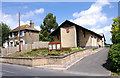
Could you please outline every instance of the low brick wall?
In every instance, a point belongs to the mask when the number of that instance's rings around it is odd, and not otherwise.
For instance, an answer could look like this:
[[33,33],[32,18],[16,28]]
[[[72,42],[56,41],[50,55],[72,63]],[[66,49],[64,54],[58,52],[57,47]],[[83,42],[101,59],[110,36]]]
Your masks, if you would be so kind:
[[50,65],[63,65],[69,62],[71,62],[72,59],[73,61],[76,57],[76,59],[82,57],[84,55],[88,55],[91,51],[92,53],[91,49],[87,49],[89,50],[81,50],[70,53],[63,56],[55,56],[47,57],[33,58],[26,58],[12,57],[0,57],[1,58],[0,62],[7,63],[18,64],[19,65],[34,66]]

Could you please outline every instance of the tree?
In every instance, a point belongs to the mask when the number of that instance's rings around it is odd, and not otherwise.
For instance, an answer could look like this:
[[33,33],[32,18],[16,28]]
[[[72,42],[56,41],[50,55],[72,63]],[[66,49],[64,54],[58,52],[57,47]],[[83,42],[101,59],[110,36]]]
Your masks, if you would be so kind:
[[[0,36],[2,37],[2,46],[3,44],[6,40],[8,40],[9,31],[11,30],[9,26],[8,28],[8,24],[7,26],[6,24],[2,22],[1,24],[0,22],[0,34],[1,32]],[[1,45],[0,44],[0,46],[1,46]]]
[[111,30],[112,36],[112,38],[111,39],[114,45],[115,44],[120,43],[120,16],[117,17],[119,18],[114,18],[113,21],[114,21],[111,28],[112,32]]
[[39,34],[40,41],[53,41],[53,37],[50,36],[50,33],[58,27],[58,23],[56,21],[56,16],[52,16],[54,15],[51,13],[50,13],[47,15],[46,16],[43,21],[43,25],[41,24],[40,26],[41,30]]

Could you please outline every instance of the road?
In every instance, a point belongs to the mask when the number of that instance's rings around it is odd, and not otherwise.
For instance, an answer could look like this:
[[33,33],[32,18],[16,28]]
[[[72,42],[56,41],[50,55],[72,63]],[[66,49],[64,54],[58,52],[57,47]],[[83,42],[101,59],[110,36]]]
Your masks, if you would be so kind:
[[86,57],[77,63],[67,70],[68,72],[72,72],[81,74],[81,75],[96,76],[109,76],[110,75],[110,71],[108,71],[104,66],[103,68],[103,64],[105,64],[107,59],[109,48],[104,48],[104,49],[92,55]]
[[105,48],[99,52],[92,55],[86,57],[71,67],[67,70],[63,71],[51,70],[34,67],[31,67],[18,65],[3,63],[2,64],[2,75],[5,76],[109,76],[110,74],[111,73],[102,66],[106,61],[109,48]]
[[73,74],[61,71],[51,70],[44,69],[35,67],[31,67],[18,65],[8,64],[2,63],[2,75],[5,76],[75,76],[75,74]]

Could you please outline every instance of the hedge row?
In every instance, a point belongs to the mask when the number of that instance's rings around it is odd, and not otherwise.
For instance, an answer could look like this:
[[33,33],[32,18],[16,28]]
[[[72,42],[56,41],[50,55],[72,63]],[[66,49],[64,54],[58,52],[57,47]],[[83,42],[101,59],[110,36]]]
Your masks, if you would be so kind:
[[114,45],[113,45],[111,49],[110,49],[108,54],[108,58],[111,62],[110,61],[110,65],[109,69],[114,72],[120,73],[120,44],[116,44]]

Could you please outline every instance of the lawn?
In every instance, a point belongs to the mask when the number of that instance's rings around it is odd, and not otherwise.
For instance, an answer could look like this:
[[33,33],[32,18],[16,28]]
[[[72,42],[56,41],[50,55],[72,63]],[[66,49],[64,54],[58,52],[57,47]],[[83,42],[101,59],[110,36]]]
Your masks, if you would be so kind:
[[[50,53],[48,49],[34,49],[31,51],[23,51],[21,52],[17,51],[13,54],[8,55],[8,56],[13,57],[46,57],[50,56]],[[59,52],[61,53],[61,57],[62,56],[69,53],[76,51],[85,49],[86,48],[76,47],[78,48],[73,48],[61,49],[61,51],[60,51],[53,50],[51,53],[52,56],[59,56]]]

